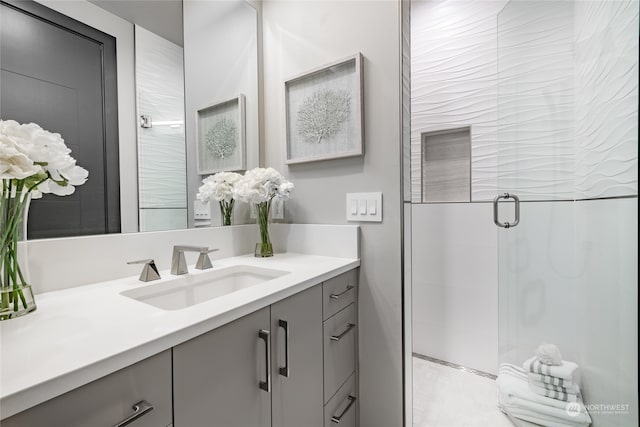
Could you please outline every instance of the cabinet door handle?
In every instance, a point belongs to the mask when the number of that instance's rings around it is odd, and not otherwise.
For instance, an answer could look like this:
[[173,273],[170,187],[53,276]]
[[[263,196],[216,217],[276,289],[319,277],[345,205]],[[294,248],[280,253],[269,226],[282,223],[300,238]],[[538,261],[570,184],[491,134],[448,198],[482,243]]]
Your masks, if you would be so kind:
[[266,376],[265,381],[260,381],[259,385],[260,389],[270,393],[271,385],[271,377],[270,373],[271,365],[271,354],[270,335],[270,331],[263,329],[259,331],[259,338],[263,340],[265,344],[265,370]]
[[347,398],[349,402],[345,408],[339,415],[335,415],[330,418],[332,422],[337,424],[341,421],[342,417],[346,414],[353,405],[356,400],[356,396],[349,395]]
[[289,331],[288,322],[284,320],[280,319],[278,322],[278,326],[284,330],[285,334],[285,354],[284,352],[285,360],[285,366],[279,368],[279,374],[285,377],[289,377]]
[[131,423],[154,409],[154,407],[146,401],[142,400],[143,401],[138,402],[132,406],[134,412],[129,416],[114,426],[115,427],[123,427]]
[[330,340],[333,341],[339,341],[355,327],[356,325],[352,323],[348,323],[347,327],[343,332],[338,335],[334,335],[330,336]]
[[330,294],[330,298],[336,300],[340,298],[354,288],[354,286],[352,285],[348,285],[344,291],[340,293],[336,294]]

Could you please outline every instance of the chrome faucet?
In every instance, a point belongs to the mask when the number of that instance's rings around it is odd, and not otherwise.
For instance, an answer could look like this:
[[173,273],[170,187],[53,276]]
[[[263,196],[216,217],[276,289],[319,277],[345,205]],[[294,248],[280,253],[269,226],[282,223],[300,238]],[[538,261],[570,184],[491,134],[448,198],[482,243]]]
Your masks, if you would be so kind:
[[171,274],[180,275],[188,273],[188,270],[185,257],[184,252],[199,252],[199,257],[194,268],[202,270],[207,269],[212,267],[212,264],[208,254],[219,249],[210,249],[207,247],[191,246],[175,245],[173,249],[171,268]]

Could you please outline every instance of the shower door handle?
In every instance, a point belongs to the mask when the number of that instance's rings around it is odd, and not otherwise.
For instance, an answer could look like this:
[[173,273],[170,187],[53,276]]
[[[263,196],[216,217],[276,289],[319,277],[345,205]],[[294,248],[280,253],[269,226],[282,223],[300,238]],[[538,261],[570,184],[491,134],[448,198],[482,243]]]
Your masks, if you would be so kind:
[[[508,229],[514,227],[518,225],[520,220],[520,199],[516,195],[508,193],[504,193],[499,195],[494,198],[493,203],[493,219],[495,224],[499,227]],[[507,200],[512,198],[515,203],[515,218],[513,223],[506,222],[501,222],[498,217],[498,204],[501,199]]]

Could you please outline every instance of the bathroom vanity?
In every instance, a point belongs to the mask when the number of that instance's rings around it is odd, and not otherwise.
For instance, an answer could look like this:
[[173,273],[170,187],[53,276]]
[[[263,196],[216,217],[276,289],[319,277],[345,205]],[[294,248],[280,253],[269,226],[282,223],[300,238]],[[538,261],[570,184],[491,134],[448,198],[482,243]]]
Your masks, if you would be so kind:
[[[286,273],[246,288],[178,309],[164,309],[131,296],[136,289],[185,285],[186,281],[175,276],[148,283],[140,282],[134,277],[68,289],[40,295],[38,310],[30,316],[3,324],[2,344],[26,345],[24,364],[4,360],[2,377],[2,427],[63,425],[68,426],[222,426],[226,427],[307,426],[357,425],[357,285],[359,260],[312,255],[285,253],[269,259],[240,256],[217,260],[211,270],[188,273],[191,278],[226,269],[271,269]],[[65,311],[54,310],[62,304],[71,308]],[[14,366],[18,372],[5,372],[7,366]]]

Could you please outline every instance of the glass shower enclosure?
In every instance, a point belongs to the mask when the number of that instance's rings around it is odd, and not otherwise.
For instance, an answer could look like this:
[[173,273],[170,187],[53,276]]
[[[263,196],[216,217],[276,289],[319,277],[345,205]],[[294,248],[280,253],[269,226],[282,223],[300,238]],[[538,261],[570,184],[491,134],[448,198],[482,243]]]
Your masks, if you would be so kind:
[[638,423],[637,212],[638,106],[638,1],[511,1],[499,12],[497,26],[498,90],[497,133],[497,196],[494,202],[494,219],[498,236],[499,362],[521,365],[541,343],[557,344],[564,359],[578,363],[582,395],[594,426],[632,426]]

